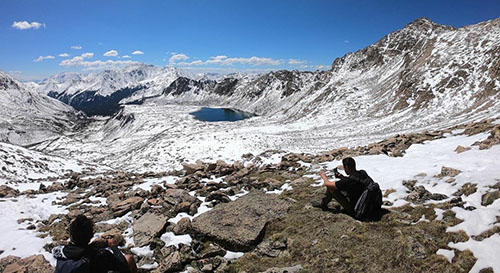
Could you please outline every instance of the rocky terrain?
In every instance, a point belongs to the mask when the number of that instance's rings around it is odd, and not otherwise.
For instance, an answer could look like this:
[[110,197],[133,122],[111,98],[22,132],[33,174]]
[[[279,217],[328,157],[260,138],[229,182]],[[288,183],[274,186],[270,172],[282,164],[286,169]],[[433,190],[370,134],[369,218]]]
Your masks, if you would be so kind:
[[[380,156],[404,160],[414,145],[429,145],[433,142],[461,136],[470,137],[485,135],[469,146],[457,146],[453,153],[459,155],[479,151],[498,150],[500,142],[500,126],[490,120],[451,128],[447,130],[395,136],[380,142],[361,147],[336,149],[323,154],[285,154],[278,164],[257,165],[250,163],[265,155],[244,155],[241,161],[230,164],[225,162],[184,164],[183,170],[164,173],[144,173],[106,172],[99,174],[83,172],[52,179],[50,185],[41,184],[40,189],[21,191],[3,185],[0,194],[4,203],[12,202],[17,198],[31,198],[63,192],[50,205],[67,208],[65,213],[51,215],[46,219],[21,218],[17,220],[22,229],[30,230],[39,237],[52,239],[43,247],[46,251],[68,240],[67,228],[72,217],[81,213],[91,216],[96,224],[96,240],[114,237],[122,244],[124,251],[135,255],[142,272],[269,272],[323,272],[332,268],[339,272],[363,271],[372,272],[388,271],[393,272],[468,272],[474,268],[482,272],[492,272],[498,265],[493,261],[482,261],[479,269],[474,266],[480,262],[471,250],[453,249],[453,245],[473,240],[479,242],[498,237],[500,213],[497,200],[500,196],[499,175],[494,185],[486,178],[476,177],[476,183],[459,183],[461,173],[469,171],[442,166],[434,176],[420,173],[411,180],[399,180],[397,189],[388,187],[387,181],[380,181],[385,195],[385,209],[378,222],[361,222],[341,213],[339,205],[332,202],[329,213],[313,208],[309,203],[320,198],[324,189],[316,174],[319,167],[332,171],[331,162],[336,166],[342,157],[355,156],[362,162],[363,157]],[[479,211],[494,205],[497,219],[490,228],[477,235],[469,235],[463,230],[449,231],[465,220],[457,216],[456,209],[467,211]],[[10,256],[0,259],[0,267],[6,272],[36,268],[42,272],[51,272],[51,268],[41,255],[21,259]],[[431,191],[425,180],[430,176],[459,190],[449,195]],[[466,197],[479,194],[480,205]],[[406,203],[401,206],[393,205],[402,201]],[[446,255],[447,251],[454,252],[453,256]],[[391,198],[398,191],[403,194]]]

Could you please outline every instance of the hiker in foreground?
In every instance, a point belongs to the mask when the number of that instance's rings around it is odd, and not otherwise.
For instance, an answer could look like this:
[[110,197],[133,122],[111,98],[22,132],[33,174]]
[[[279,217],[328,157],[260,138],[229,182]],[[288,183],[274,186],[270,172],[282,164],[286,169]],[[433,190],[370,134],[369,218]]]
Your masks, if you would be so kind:
[[[360,220],[377,218],[382,204],[382,194],[378,184],[373,181],[364,170],[357,170],[355,160],[350,157],[342,159],[344,170],[347,176],[341,175],[335,167],[334,174],[339,180],[330,181],[323,170],[319,174],[323,180],[326,187],[326,191],[321,203],[315,205],[325,211],[328,210],[328,203],[334,198],[343,208],[346,213]],[[344,196],[343,192],[347,193]]]
[[68,245],[55,247],[52,251],[53,256],[57,259],[57,263],[55,273],[84,272],[101,273],[113,272],[128,273],[137,273],[137,268],[134,259],[132,255],[123,255],[117,247],[119,243],[114,239],[109,239],[106,241],[95,241],[89,244],[94,234],[93,225],[92,221],[83,215],[78,215],[71,223],[69,228],[70,238],[70,242]]

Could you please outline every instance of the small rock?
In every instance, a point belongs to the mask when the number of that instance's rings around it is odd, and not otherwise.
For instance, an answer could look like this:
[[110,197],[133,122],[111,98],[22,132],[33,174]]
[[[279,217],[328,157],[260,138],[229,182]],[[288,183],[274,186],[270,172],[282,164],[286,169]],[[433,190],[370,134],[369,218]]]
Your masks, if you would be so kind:
[[403,186],[404,186],[410,190],[411,191],[415,190],[414,189],[415,183],[416,185],[417,180],[405,180],[402,182]]
[[445,167],[443,166],[441,170],[441,173],[437,176],[440,177],[454,177],[461,173],[461,171],[453,168]]
[[456,153],[460,153],[471,150],[471,147],[464,147],[460,145],[459,144],[455,150]]
[[5,185],[1,185],[0,188],[0,198],[9,197],[14,197],[19,195],[19,191],[10,187],[9,187]]
[[186,163],[182,164],[183,168],[186,173],[186,175],[190,175],[193,174],[198,171],[202,171],[204,168],[205,167],[201,164],[197,162],[198,163],[190,164]]
[[174,272],[176,272],[182,270],[183,266],[182,265],[180,252],[179,251],[175,251],[168,256],[162,261],[161,262],[158,268],[151,272],[159,273]]
[[430,199],[435,200],[443,200],[448,198],[448,196],[444,194],[434,193],[430,196]]
[[116,228],[112,228],[112,229],[107,231],[101,235],[98,239],[98,240],[102,240],[115,239],[117,242],[119,246],[124,246],[126,241],[122,234],[120,230]]
[[500,191],[496,190],[498,191],[491,191],[483,195],[482,198],[481,205],[483,206],[487,206],[492,204],[495,200],[500,198]]
[[172,228],[172,232],[176,235],[180,235],[188,233],[188,232],[191,228],[191,221],[189,217],[184,217],[179,220],[179,222]]
[[203,249],[199,255],[199,257],[203,259],[219,256],[223,257],[226,253],[226,250],[219,246],[215,244],[210,244],[208,248]]

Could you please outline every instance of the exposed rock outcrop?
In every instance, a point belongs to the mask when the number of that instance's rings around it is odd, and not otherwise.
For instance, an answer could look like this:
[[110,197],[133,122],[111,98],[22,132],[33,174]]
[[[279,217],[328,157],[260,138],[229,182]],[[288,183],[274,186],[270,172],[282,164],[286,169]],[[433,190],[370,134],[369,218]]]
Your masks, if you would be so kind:
[[259,191],[253,191],[229,204],[220,204],[212,210],[194,219],[192,225],[194,236],[209,240],[213,240],[229,250],[236,251],[247,251],[257,245],[262,238],[265,226],[271,220],[284,215],[287,211],[289,206],[288,202],[280,199],[279,196],[269,194]]

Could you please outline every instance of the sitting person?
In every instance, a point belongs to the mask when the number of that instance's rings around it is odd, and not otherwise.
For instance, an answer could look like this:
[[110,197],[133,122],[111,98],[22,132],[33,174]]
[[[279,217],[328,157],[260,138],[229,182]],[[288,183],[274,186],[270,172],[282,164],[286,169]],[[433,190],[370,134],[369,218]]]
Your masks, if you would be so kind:
[[[353,158],[347,157],[342,160],[344,170],[348,177],[341,174],[335,169],[334,171],[335,177],[341,179],[338,181],[329,181],[325,173],[322,170],[319,174],[323,180],[326,187],[325,195],[321,202],[313,204],[313,206],[319,207],[323,210],[328,210],[328,204],[334,197],[348,215],[354,216],[354,209],[358,200],[365,190],[367,185],[367,181],[373,181],[364,170],[356,170],[356,164]],[[348,195],[346,196],[341,192],[344,192]]]
[[68,245],[55,247],[52,251],[53,256],[57,259],[57,263],[55,273],[83,272],[102,273],[114,272],[127,273],[137,273],[137,268],[133,256],[128,254],[124,256],[118,248],[118,242],[114,239],[110,239],[104,242],[97,242],[89,243],[92,238],[94,233],[92,221],[83,215],[78,215],[70,224],[69,230],[70,242]]

